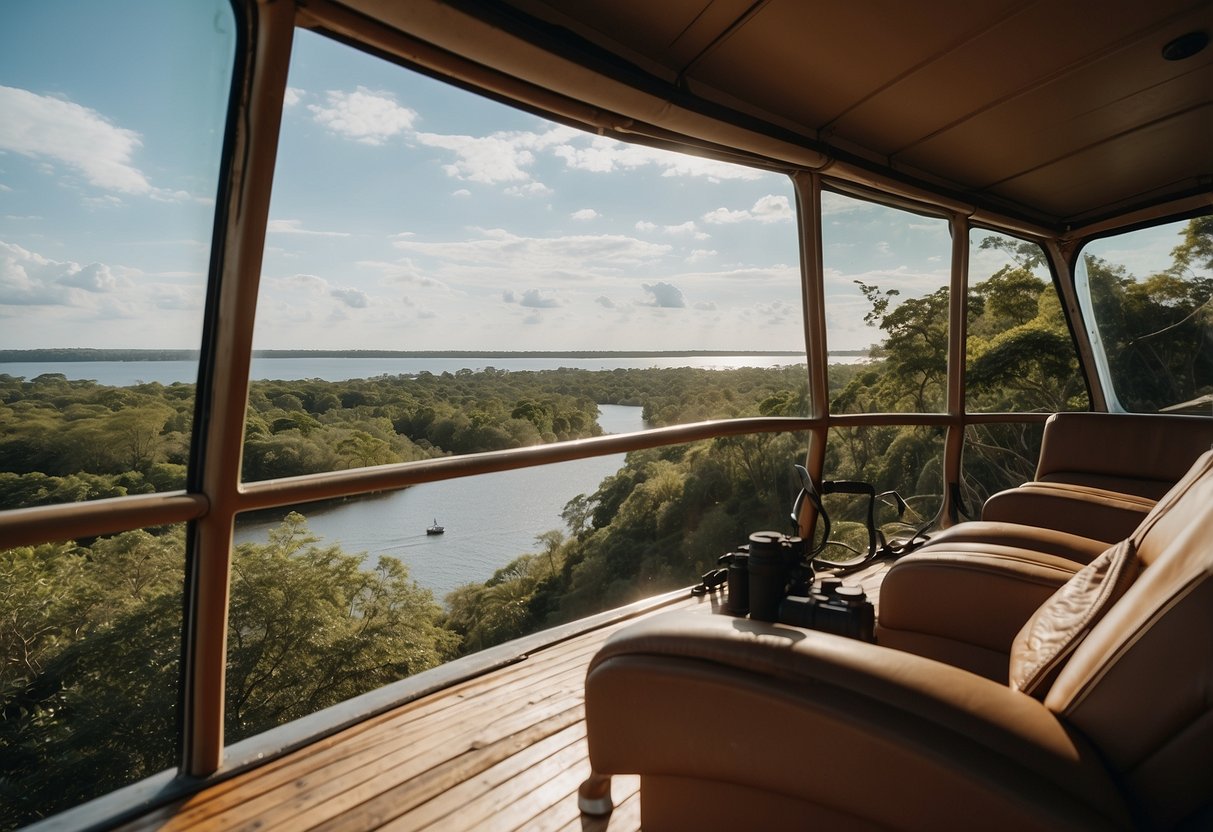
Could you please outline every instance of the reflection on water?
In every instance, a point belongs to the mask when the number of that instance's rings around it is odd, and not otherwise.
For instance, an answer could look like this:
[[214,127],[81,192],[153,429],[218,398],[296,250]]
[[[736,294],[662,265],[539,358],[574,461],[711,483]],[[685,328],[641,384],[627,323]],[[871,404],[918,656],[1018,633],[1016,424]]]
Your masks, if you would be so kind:
[[[612,455],[423,484],[397,491],[334,504],[299,507],[308,518],[310,530],[328,544],[339,544],[345,551],[397,556],[408,565],[413,578],[433,591],[439,599],[462,582],[482,582],[519,555],[536,551],[535,536],[551,529],[567,532],[560,514],[567,502],[578,495],[593,493],[604,478],[615,473],[623,464],[624,454]],[[600,424],[606,433],[623,433],[642,429],[641,408],[600,404]],[[278,522],[261,516],[237,521],[236,542],[265,542],[268,529]],[[445,527],[445,534],[431,537],[425,530],[436,521]]]

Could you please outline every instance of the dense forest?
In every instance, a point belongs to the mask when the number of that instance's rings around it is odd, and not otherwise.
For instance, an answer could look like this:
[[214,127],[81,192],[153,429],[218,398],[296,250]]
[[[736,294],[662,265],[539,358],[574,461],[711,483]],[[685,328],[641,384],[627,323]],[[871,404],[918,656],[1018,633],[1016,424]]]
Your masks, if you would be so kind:
[[[757,528],[785,529],[793,492],[791,464],[805,457],[807,436],[788,433],[731,437],[630,453],[620,471],[565,506],[566,528],[550,530],[486,582],[461,586],[441,601],[411,579],[402,561],[320,545],[301,515],[289,514],[265,544],[239,545],[234,561],[228,651],[227,740],[244,738],[472,651],[665,589],[688,585],[722,553]],[[16,826],[174,765],[186,529],[170,527],[0,552],[0,829]],[[265,381],[251,385],[243,473],[253,480],[596,436],[598,404],[640,405],[652,426],[752,415],[805,415],[809,409],[804,365],[771,369],[472,371],[344,381]],[[0,374],[0,509],[183,488],[192,427],[193,385],[144,384],[116,389],[52,374],[26,379]],[[1120,400],[1130,410],[1156,410],[1213,392],[1213,218],[1190,221],[1166,271],[1140,279],[1099,260],[1086,263],[1092,298]],[[1039,249],[992,236],[981,245],[1003,252],[1007,264],[969,288],[966,398],[969,411],[1050,411],[1087,408],[1088,396],[1056,293],[1042,273]],[[944,409],[948,290],[902,299],[895,288],[860,284],[880,346],[871,363],[829,368],[832,412],[937,412]],[[907,497],[911,523],[934,517],[943,494],[941,429],[897,426],[833,429],[827,447],[826,476],[868,481]],[[1030,477],[1039,445],[1039,428],[1011,424],[969,429],[964,458],[966,503],[975,508],[988,493]],[[841,544],[859,531],[850,505],[832,504]]]

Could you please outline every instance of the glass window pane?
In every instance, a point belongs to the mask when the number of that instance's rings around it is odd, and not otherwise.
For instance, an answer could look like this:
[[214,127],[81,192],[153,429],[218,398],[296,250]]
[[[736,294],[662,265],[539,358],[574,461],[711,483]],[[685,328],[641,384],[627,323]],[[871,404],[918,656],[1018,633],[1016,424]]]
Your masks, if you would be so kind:
[[970,232],[966,409],[979,412],[1052,412],[1090,408],[1074,345],[1042,251],[1039,245],[975,227]]
[[184,526],[127,532],[89,542],[79,541],[0,550],[0,695],[0,828],[11,830],[175,766],[177,759],[177,715],[185,530]]
[[[760,529],[791,530],[788,518],[796,488],[792,465],[807,454],[806,435],[760,433],[437,482],[339,503],[296,506],[294,510],[238,517],[230,616],[226,740],[233,742],[444,662],[539,630],[696,582],[721,556]],[[618,426],[640,417],[634,413],[611,413]]]
[[[808,413],[794,193],[786,176],[609,140],[503,106],[303,31],[296,35],[257,317],[246,480],[595,436],[597,406],[652,399],[652,424],[665,424],[675,408],[688,420],[758,414],[762,405],[799,416]],[[700,371],[693,385],[736,389],[736,395],[701,397],[695,409],[676,401],[689,376],[683,366]],[[671,375],[615,373],[652,368],[669,370]]]
[[0,374],[0,509],[183,487],[221,152],[235,38],[231,7],[221,0],[185,3],[134,2],[123,5],[57,1],[5,3],[0,34]]
[[[56,1],[6,3],[0,28],[0,429],[0,511],[184,487],[220,161],[236,37],[231,5],[222,0],[172,4],[138,0],[120,5]],[[22,826],[176,765],[185,527],[176,526],[0,551],[0,788],[0,829]]]
[[962,481],[963,519],[979,519],[982,506],[989,497],[1002,490],[1016,487],[1034,479],[1043,433],[1044,423],[998,424],[970,425],[966,427],[962,461]]
[[1213,410],[1213,216],[1205,216],[1096,240],[1084,247],[1075,277],[1086,318],[1094,323],[1091,334],[1107,387],[1110,408],[1138,412],[1171,412],[1209,415]]
[[[848,480],[869,483],[880,495],[874,506],[873,515],[877,528],[889,539],[905,538],[937,516],[942,505],[944,436],[943,428],[893,425],[831,428],[828,435],[823,471],[825,480]],[[868,497],[843,494],[824,495],[823,503],[831,521],[830,543],[819,556],[825,560],[847,561],[867,553],[869,545],[867,522]],[[895,490],[907,505],[901,511],[895,498],[884,493]],[[818,523],[816,545],[820,545],[823,524]]]
[[832,393],[831,411],[837,413],[880,412],[939,412],[945,409],[951,240],[948,222],[940,218],[919,215],[827,191],[822,196],[822,224],[827,336],[832,363],[851,363],[830,372],[839,389]]

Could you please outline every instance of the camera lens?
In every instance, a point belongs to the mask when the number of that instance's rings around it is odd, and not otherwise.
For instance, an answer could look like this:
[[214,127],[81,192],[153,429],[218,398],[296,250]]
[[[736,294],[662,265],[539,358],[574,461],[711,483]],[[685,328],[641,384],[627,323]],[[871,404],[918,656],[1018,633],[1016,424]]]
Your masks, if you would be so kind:
[[751,618],[766,621],[777,621],[779,603],[785,595],[791,564],[787,551],[785,535],[772,531],[763,531],[750,534],[750,554],[748,566],[749,590],[749,609]]

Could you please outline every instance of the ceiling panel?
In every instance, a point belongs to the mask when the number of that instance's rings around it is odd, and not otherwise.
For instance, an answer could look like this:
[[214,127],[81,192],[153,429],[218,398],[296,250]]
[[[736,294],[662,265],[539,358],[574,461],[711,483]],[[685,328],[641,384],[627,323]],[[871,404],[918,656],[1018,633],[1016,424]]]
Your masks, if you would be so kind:
[[1034,4],[925,65],[856,107],[833,126],[831,132],[861,144],[877,136],[882,144],[871,149],[890,156],[928,136],[1003,101],[1052,80],[1073,67],[1082,65],[1104,52],[1145,37],[1152,43],[1157,38],[1144,35],[1158,15],[1166,13],[1162,3],[1145,3],[1140,0],[1077,0],[1066,4],[1050,3]]
[[[930,170],[948,169],[953,179],[980,188],[1065,157],[1100,142],[1213,101],[1213,54],[1202,65],[1197,65],[1182,76],[1157,83],[1144,71],[1138,76],[1149,82],[1145,88],[1125,95],[1126,85],[1100,85],[1098,77],[1070,79],[1069,83],[1055,85],[1001,105],[944,132],[898,156],[900,162]],[[1213,168],[1213,154],[1209,154],[1211,161],[1205,168]]]
[[[1100,215],[1108,208],[1150,200],[1164,191],[1182,192],[1190,190],[1201,184],[1193,176],[1193,159],[1205,162],[1206,177],[1203,187],[1208,188],[1208,162],[1213,144],[1213,104],[1184,115],[1105,143],[999,184],[990,192],[1014,202],[1032,205],[1052,215],[1080,220]],[[1159,147],[1167,148],[1167,153],[1156,152]],[[1129,187],[1136,182],[1139,191]]]
[[863,0],[847,3],[806,3],[795,0],[773,0],[696,65],[690,77],[811,129],[822,127],[935,54],[989,26],[1014,5],[1012,1],[974,3],[967,0],[932,0],[933,15],[924,15],[916,5],[894,0]]

